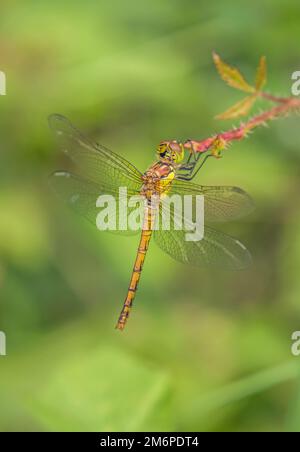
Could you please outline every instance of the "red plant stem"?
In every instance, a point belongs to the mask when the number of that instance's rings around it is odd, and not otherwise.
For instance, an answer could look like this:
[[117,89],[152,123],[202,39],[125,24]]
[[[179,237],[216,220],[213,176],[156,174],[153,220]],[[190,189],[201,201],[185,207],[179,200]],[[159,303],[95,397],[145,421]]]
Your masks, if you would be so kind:
[[235,140],[240,140],[247,136],[249,131],[261,125],[265,124],[269,121],[285,115],[295,110],[300,109],[300,100],[292,97],[288,98],[282,98],[271,95],[267,93],[258,93],[262,97],[280,104],[255,116],[240,125],[240,126],[218,134],[213,135],[213,136],[199,141],[195,140],[187,141],[184,145],[185,149],[189,150],[193,149],[194,152],[201,153],[208,151],[211,148],[218,142],[219,149],[223,149],[230,143]]
[[263,92],[259,92],[258,95],[261,97],[276,103],[285,103],[291,99],[293,98],[287,98],[275,96],[268,93]]

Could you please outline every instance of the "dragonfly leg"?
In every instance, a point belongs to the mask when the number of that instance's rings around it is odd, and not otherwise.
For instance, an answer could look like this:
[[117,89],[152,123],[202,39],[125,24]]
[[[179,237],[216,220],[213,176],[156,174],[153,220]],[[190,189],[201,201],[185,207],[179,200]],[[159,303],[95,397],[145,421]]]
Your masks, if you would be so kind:
[[[185,165],[188,165],[189,164],[192,157],[194,157],[195,160],[195,153],[193,147],[191,146],[189,150],[189,155],[185,163]],[[190,142],[190,140],[186,140],[188,141],[186,143]]]
[[[200,160],[204,155],[204,153],[197,153],[192,149],[190,150],[189,151],[189,155],[186,161],[180,165],[179,171],[180,170],[189,171],[193,170],[195,166]],[[191,162],[192,157],[193,157],[193,161]]]
[[[214,155],[209,154],[205,156],[200,165],[197,168],[197,163],[201,161],[200,157],[203,157],[203,154],[199,154],[199,158],[193,163],[188,165],[185,165],[181,166],[176,177],[176,179],[189,181],[193,179],[202,167],[209,157],[211,157]],[[180,173],[183,169],[184,173]]]

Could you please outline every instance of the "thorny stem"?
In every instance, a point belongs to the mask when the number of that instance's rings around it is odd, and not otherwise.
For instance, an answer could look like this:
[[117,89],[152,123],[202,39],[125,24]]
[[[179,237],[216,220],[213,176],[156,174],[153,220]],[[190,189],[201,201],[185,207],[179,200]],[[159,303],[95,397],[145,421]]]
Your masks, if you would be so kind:
[[287,98],[275,96],[271,94],[264,92],[260,92],[259,91],[258,96],[276,103],[285,103],[291,99],[292,98]]
[[240,140],[246,137],[251,130],[262,125],[266,125],[268,121],[272,120],[296,111],[300,111],[300,100],[293,97],[283,98],[274,96],[264,92],[260,92],[256,95],[278,104],[280,104],[255,116],[254,116],[247,121],[241,123],[239,127],[231,129],[200,141],[192,140],[185,145],[186,149],[190,149],[192,143],[192,145],[194,152],[201,153],[209,151],[216,157],[220,157],[220,152],[228,146],[233,140]]

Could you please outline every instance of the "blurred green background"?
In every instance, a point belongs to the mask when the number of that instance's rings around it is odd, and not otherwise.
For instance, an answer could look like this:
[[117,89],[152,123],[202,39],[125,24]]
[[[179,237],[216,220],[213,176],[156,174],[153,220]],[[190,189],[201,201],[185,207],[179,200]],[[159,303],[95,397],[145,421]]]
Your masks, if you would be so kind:
[[[155,147],[162,139],[203,138],[230,127],[232,122],[217,122],[212,118],[242,97],[220,81],[212,62],[211,53],[214,49],[227,61],[240,67],[251,82],[260,55],[266,55],[268,64],[268,90],[275,94],[290,95],[291,73],[300,69],[299,37],[300,13],[298,0],[218,1],[153,0],[149,2],[112,0],[108,1],[6,1],[1,2],[0,29],[0,70],[6,71],[8,95],[0,97],[0,328],[7,335],[7,357],[0,357],[0,430],[191,431],[195,430],[250,431],[260,430],[277,431],[300,430],[300,359],[291,355],[291,333],[300,329],[300,227],[299,188],[300,136],[299,117],[282,119],[256,131],[247,140],[233,145],[220,160],[209,161],[195,182],[204,184],[241,186],[256,200],[256,212],[238,223],[226,225],[226,231],[240,238],[252,252],[254,263],[249,270],[237,273],[204,270],[180,265],[159,250],[153,241],[147,257],[132,316],[123,334],[113,329],[124,299],[137,247],[137,238],[126,238],[98,232],[59,202],[48,187],[47,174],[64,166],[65,162],[48,129],[47,116],[54,111],[65,115],[88,135],[124,156],[143,171],[153,160]],[[256,111],[269,105],[259,104]]]

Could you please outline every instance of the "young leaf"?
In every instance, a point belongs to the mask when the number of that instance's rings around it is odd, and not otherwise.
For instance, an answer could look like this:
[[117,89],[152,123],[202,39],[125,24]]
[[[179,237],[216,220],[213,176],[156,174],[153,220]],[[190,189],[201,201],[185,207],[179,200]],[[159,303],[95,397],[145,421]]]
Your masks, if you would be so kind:
[[255,85],[257,91],[260,91],[265,84],[266,82],[266,60],[265,56],[262,56],[260,59],[259,64],[257,70],[256,76]]
[[218,119],[229,119],[236,118],[242,116],[244,116],[248,114],[256,99],[256,95],[251,95],[253,96],[248,96],[235,104],[223,113],[220,114],[215,117]]
[[248,83],[238,69],[232,67],[223,61],[217,53],[213,52],[213,59],[217,69],[222,79],[230,86],[237,89],[241,90],[245,92],[251,93],[255,92],[255,88],[248,84]]
[[221,158],[222,156],[221,154],[222,150],[226,148],[227,144],[226,140],[225,140],[220,136],[218,135],[213,142],[211,148],[211,155],[215,157],[216,158]]

